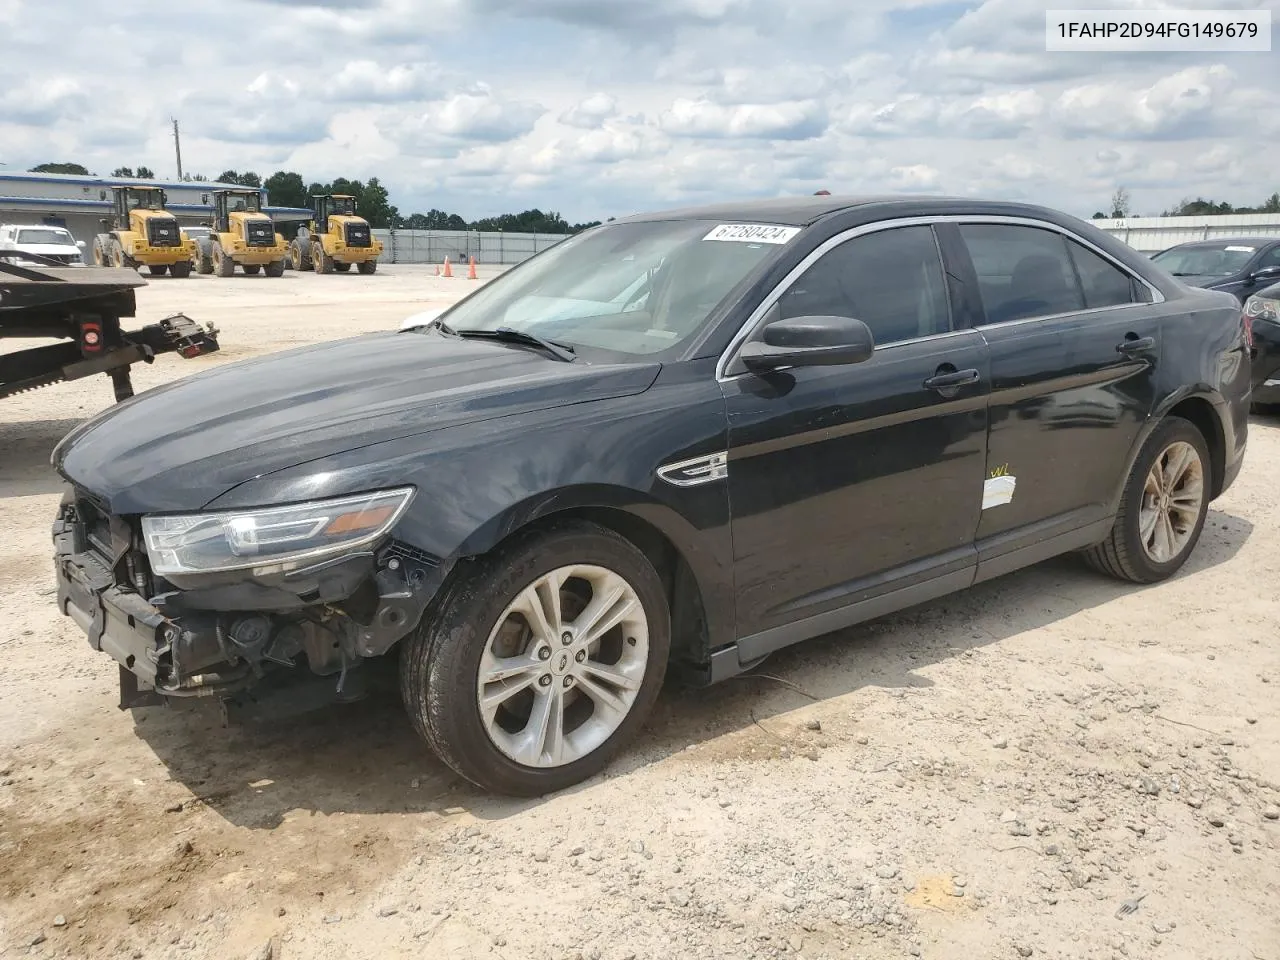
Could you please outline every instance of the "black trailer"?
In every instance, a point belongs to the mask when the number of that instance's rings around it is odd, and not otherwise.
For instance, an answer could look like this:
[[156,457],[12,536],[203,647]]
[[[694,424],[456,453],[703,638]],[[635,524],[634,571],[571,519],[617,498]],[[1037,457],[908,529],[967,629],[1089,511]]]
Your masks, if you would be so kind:
[[211,324],[202,326],[181,313],[132,331],[122,330],[121,319],[136,316],[135,289],[147,283],[134,269],[57,266],[26,254],[0,251],[0,338],[54,339],[62,342],[0,353],[0,398],[59,382],[97,374],[110,375],[118,402],[133,396],[130,369],[135,362],[151,363],[157,355],[174,352],[187,359],[218,350],[217,331]]

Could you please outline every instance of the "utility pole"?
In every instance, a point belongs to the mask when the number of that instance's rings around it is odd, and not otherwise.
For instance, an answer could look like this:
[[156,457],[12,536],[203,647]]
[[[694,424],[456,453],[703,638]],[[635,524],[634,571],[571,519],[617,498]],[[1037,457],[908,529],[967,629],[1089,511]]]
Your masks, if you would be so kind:
[[177,169],[177,180],[182,181],[183,175],[180,142],[179,125],[177,119],[173,117],[172,121],[173,129],[173,136],[175,144],[176,163]]

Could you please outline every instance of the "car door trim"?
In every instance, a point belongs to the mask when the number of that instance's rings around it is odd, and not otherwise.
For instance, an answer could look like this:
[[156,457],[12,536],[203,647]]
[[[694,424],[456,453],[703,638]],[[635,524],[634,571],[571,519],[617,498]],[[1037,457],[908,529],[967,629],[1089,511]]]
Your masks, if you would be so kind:
[[[808,269],[825,254],[851,239],[890,229],[920,225],[931,226],[941,223],[989,223],[1015,225],[1051,230],[1081,244],[1145,287],[1153,295],[1150,302],[1119,304],[1009,321],[997,324],[984,323],[973,329],[1039,321],[1086,313],[1153,305],[1165,302],[1166,298],[1159,289],[1100,247],[1068,228],[1052,222],[1024,216],[977,214],[955,214],[906,217],[878,221],[854,227],[830,237],[808,254],[782,278],[757,306],[735,334],[717,360],[716,381],[724,382],[751,375],[748,371],[728,375],[727,370],[741,346],[758,327],[767,313]],[[938,339],[964,332],[967,328],[898,341],[875,348],[888,350],[900,345],[930,339]],[[946,259],[940,249],[938,259],[946,276]],[[955,312],[949,302],[949,315]]]

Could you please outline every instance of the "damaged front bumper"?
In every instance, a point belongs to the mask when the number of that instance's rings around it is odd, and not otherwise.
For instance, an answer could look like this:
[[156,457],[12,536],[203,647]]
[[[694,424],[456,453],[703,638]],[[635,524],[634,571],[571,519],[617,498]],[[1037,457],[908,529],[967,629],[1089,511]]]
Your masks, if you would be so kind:
[[91,495],[71,488],[64,496],[53,530],[58,609],[85,631],[90,647],[109,655],[120,665],[120,708],[162,704],[171,698],[234,697],[253,688],[287,689],[295,681],[326,682],[334,700],[351,699],[360,688],[359,670],[365,661],[381,656],[416,627],[447,571],[438,561],[392,539],[372,549],[328,559],[305,568],[258,577],[250,571],[199,578],[179,586],[151,575],[135,519],[107,515]]

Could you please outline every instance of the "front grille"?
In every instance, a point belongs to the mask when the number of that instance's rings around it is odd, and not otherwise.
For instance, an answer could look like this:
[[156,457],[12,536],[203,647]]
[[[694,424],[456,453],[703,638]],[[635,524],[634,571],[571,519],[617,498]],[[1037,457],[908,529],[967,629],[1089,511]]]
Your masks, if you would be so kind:
[[177,247],[181,245],[181,240],[179,228],[176,219],[170,218],[152,218],[147,221],[147,238],[150,245],[158,247]]
[[246,246],[267,247],[273,246],[275,242],[274,227],[271,220],[252,220],[245,224]]
[[351,247],[371,247],[371,231],[367,224],[348,223],[345,228],[347,245]]
[[110,562],[114,559],[116,552],[113,545],[111,517],[92,496],[82,491],[78,491],[77,500],[77,510],[85,528],[86,543],[93,552]]

